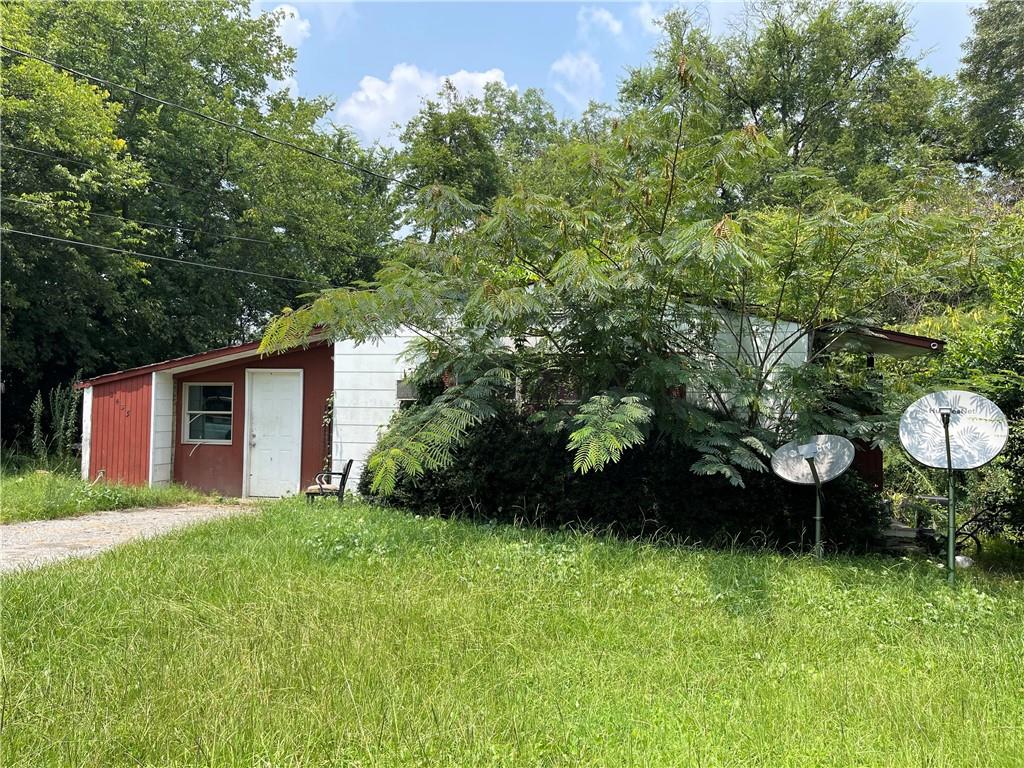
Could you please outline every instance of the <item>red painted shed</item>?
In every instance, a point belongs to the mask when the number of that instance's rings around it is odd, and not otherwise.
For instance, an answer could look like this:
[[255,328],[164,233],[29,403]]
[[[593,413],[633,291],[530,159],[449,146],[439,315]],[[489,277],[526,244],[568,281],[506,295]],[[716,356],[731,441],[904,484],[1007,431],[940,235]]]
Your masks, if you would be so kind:
[[83,382],[82,477],[136,485],[159,485],[175,482],[231,496],[281,496],[294,493],[312,483],[315,475],[325,469],[339,470],[347,459],[355,460],[352,479],[356,481],[381,429],[400,406],[400,383],[408,368],[402,354],[411,335],[401,333],[370,343],[315,341],[307,347],[272,355],[260,355],[258,342],[233,346],[100,376]]
[[241,345],[116,373],[83,382],[85,397],[83,420],[83,477],[140,485],[176,482],[232,496],[278,496],[296,492],[327,466],[331,451],[330,418],[324,418],[333,386],[333,344],[320,341],[307,348],[266,357],[259,356],[257,344]]

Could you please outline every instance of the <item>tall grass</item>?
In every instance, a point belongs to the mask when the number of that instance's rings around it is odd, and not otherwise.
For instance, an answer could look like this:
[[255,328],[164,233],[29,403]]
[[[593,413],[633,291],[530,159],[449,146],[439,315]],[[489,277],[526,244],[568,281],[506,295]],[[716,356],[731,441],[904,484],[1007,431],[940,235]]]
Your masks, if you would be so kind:
[[152,488],[101,483],[89,484],[74,475],[44,470],[27,470],[14,474],[0,474],[0,522],[14,522],[69,517],[95,511],[140,507],[170,506],[183,503],[216,500],[190,488],[177,485]]
[[819,562],[770,554],[701,551],[415,517],[363,506],[291,501],[271,505],[258,517],[217,522],[158,540],[130,545],[97,558],[7,577],[4,581],[2,765],[433,766],[1014,766],[1024,754],[1024,583],[970,572],[955,591],[947,588],[940,570],[930,563],[878,558],[840,558]]

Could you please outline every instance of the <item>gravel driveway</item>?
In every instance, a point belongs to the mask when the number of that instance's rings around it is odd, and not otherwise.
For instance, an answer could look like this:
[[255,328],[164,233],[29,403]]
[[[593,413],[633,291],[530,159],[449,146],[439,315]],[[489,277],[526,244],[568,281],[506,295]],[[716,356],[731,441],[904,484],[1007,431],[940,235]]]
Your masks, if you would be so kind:
[[72,518],[14,523],[0,525],[0,572],[36,567],[69,558],[90,556],[135,539],[150,538],[191,524],[238,514],[257,512],[256,506],[223,506],[187,506],[164,508],[142,508],[94,513]]

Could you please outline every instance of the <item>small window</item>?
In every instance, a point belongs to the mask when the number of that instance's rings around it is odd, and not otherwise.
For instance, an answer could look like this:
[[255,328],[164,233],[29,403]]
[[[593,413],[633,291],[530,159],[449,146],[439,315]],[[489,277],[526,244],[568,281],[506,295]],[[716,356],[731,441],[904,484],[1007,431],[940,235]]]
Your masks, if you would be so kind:
[[229,384],[198,384],[186,383],[185,388],[185,424],[183,430],[184,442],[193,443],[232,443],[232,406],[233,386]]
[[415,402],[418,398],[418,391],[415,385],[407,379],[403,379],[396,381],[396,398],[400,403],[409,402]]

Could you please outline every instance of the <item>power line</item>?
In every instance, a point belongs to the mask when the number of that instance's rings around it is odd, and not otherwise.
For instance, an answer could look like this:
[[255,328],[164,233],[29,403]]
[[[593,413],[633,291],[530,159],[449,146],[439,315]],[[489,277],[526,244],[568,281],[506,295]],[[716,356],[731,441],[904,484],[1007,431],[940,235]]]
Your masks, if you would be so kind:
[[[45,152],[7,143],[0,143],[0,147],[11,149],[40,156],[67,163],[79,165],[94,170],[101,170],[96,168],[90,162],[60,156]],[[171,188],[186,192],[195,191],[188,188],[165,182],[149,179],[148,182],[158,186]]]
[[10,234],[15,234],[73,245],[89,247],[133,256],[138,258],[155,260],[246,275],[280,280],[304,284],[319,287],[317,283],[308,280],[221,266],[200,262],[196,262],[144,253],[125,249],[35,233],[9,228],[2,228],[0,231]]
[[168,107],[180,110],[199,118],[210,121],[227,128],[239,131],[248,135],[283,146],[326,161],[337,164],[384,181],[388,181],[419,192],[418,187],[403,180],[365,168],[349,161],[327,155],[307,147],[274,137],[238,124],[223,120],[177,103],[168,101],[142,92],[136,89],[65,66],[46,58],[0,44],[0,49],[16,55],[36,60],[68,73],[111,88],[115,88]]
[[[271,241],[255,238],[222,234],[214,235],[199,229],[130,218],[109,214],[90,211],[83,211],[89,217],[99,217],[127,222],[174,231],[178,230],[194,232],[201,234],[209,234],[216,237],[235,240],[273,245]],[[48,208],[47,204],[36,201],[2,195],[0,199],[17,203],[23,203],[40,207]]]

